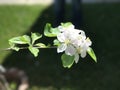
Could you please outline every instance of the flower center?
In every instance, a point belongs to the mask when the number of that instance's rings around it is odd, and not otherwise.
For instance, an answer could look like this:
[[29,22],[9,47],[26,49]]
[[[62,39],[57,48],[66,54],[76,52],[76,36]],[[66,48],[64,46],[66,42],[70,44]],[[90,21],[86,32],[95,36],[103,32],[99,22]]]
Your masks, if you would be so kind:
[[68,39],[66,39],[65,42],[65,44],[70,44],[70,40]]
[[77,53],[80,54],[81,48],[79,48],[81,47],[77,48]]

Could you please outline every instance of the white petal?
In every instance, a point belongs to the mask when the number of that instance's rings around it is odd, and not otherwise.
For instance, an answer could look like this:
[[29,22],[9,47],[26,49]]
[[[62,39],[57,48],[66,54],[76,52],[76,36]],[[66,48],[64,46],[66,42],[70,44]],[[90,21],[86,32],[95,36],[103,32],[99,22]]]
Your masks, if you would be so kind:
[[88,37],[86,40],[86,46],[88,46],[88,47],[92,45],[92,43],[90,39]]
[[86,37],[85,32],[81,30],[80,29],[80,34],[85,37]]
[[62,26],[58,26],[58,28],[62,33],[64,30]]
[[70,25],[66,28],[68,28],[68,30],[74,30],[75,26],[74,25]]
[[79,59],[79,54],[77,52],[75,55],[74,61],[75,59],[75,63],[78,63]]
[[81,33],[81,30],[77,29],[74,29],[74,32],[77,33]]
[[83,59],[86,55],[86,50],[82,50],[81,52],[81,56]]
[[66,44],[60,44],[62,45],[58,46],[57,51],[58,53],[62,52],[66,50],[67,46]]
[[76,32],[81,34],[82,36],[86,36],[84,31],[83,30],[75,29]]
[[71,45],[68,45],[68,46],[65,51],[66,54],[72,56],[76,53],[76,49]]
[[57,39],[61,42],[64,42],[66,38],[65,37],[64,33],[61,33],[57,35]]

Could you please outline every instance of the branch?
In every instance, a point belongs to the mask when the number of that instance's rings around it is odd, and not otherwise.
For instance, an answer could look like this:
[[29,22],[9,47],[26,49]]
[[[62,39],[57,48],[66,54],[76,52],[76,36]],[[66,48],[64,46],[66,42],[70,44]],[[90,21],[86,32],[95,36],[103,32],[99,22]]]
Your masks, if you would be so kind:
[[[42,49],[56,49],[57,47],[56,46],[46,47],[38,47],[34,46],[35,48]],[[1,49],[0,51],[5,51],[14,50],[11,48],[4,48],[6,49]],[[19,49],[28,49],[28,47],[19,47]]]

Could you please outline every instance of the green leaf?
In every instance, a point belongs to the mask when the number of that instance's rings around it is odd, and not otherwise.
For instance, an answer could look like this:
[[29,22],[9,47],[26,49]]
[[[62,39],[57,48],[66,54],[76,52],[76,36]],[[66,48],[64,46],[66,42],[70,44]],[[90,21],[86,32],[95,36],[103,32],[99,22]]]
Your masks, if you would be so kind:
[[28,35],[24,35],[21,37],[21,41],[25,43],[26,44],[30,44],[30,40],[31,41],[29,36]]
[[15,46],[15,44],[9,41],[9,44],[11,48]]
[[32,43],[33,44],[34,44],[36,40],[40,39],[42,36],[41,34],[37,33],[31,33]]
[[11,47],[12,50],[19,51],[21,49],[18,47]]
[[9,38],[9,43],[16,44],[29,44],[30,42],[30,37],[28,35],[24,35],[22,36],[14,37],[10,39]]
[[61,32],[57,29],[59,28],[53,28],[52,29],[51,24],[47,23],[44,29],[44,35],[48,37],[56,37],[58,33],[59,33]]
[[74,24],[70,23],[72,22],[69,22],[65,23],[61,23],[62,28],[63,27],[67,27]]
[[95,54],[92,48],[89,47],[87,51],[88,53],[95,62],[97,62],[97,59]]
[[42,48],[47,47],[45,44],[42,43],[38,43],[34,45],[40,47]]
[[10,42],[9,43],[10,47],[12,50],[19,51],[20,48],[15,46],[15,44]]
[[64,54],[61,56],[63,67],[65,67],[69,68],[73,65],[74,61],[74,56],[71,56]]
[[60,42],[56,39],[53,41],[54,45],[59,46],[60,44]]
[[28,48],[32,54],[36,57],[38,56],[39,51],[40,50],[32,46],[29,46]]

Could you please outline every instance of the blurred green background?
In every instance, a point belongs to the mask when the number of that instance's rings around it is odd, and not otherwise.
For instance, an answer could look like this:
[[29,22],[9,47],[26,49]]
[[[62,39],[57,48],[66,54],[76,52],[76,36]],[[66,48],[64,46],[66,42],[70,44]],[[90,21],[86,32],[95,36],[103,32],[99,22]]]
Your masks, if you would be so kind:
[[[31,32],[37,32],[39,27],[39,32],[43,32],[43,28],[46,23],[48,22],[53,23],[54,17],[53,8],[52,6],[36,5],[27,6],[23,5],[18,6],[16,5],[1,5],[0,8],[0,63],[7,67],[17,67],[24,70],[27,74],[29,78],[30,85],[30,89],[28,90],[120,90],[119,81],[120,83],[120,60],[119,58],[120,54],[119,50],[120,44],[120,3],[114,3],[106,4],[108,3],[104,3],[102,4],[83,4],[83,28],[88,36],[90,37],[93,43],[92,47],[94,50],[96,54],[98,59],[98,63],[94,63],[90,57],[88,55],[86,58],[82,59],[80,57],[80,60],[78,64],[73,66],[72,68],[68,69],[63,68],[62,65],[60,58],[60,55],[56,53],[56,49],[41,49],[40,52],[39,57],[35,58],[26,50],[22,50],[19,52],[11,51],[7,51],[1,50],[10,46],[8,44],[8,39],[13,38],[11,37],[22,35]],[[51,40],[45,38],[40,42],[45,42],[47,43],[51,41]],[[66,18],[70,18],[68,14],[66,12]],[[67,8],[69,12],[69,5]],[[34,26],[39,26],[37,27]]]

